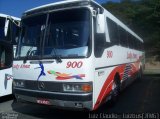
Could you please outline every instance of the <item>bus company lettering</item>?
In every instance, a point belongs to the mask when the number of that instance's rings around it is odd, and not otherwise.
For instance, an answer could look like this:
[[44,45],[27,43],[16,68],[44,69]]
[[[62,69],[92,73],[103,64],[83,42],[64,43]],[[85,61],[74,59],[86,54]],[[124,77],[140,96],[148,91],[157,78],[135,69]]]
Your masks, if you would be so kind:
[[30,65],[20,64],[22,65],[17,64],[12,66],[14,67],[13,68],[17,69],[22,68],[30,68]]
[[19,67],[22,68],[30,68],[30,65],[27,65],[23,64]]
[[107,58],[112,58],[113,56],[113,51],[107,51]]
[[131,53],[128,53],[127,51],[127,59],[137,59],[138,58],[137,54],[129,52]]

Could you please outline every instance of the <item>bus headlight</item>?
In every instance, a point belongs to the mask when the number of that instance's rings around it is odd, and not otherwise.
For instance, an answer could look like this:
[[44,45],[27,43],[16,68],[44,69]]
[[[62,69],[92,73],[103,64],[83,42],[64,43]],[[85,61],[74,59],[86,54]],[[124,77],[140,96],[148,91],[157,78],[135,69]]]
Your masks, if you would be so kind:
[[63,91],[66,92],[91,92],[92,90],[92,85],[87,83],[83,84],[71,84],[65,83],[67,84],[63,84]]
[[24,81],[15,81],[14,79],[13,84],[14,85],[12,86],[17,87],[23,88],[24,86]]

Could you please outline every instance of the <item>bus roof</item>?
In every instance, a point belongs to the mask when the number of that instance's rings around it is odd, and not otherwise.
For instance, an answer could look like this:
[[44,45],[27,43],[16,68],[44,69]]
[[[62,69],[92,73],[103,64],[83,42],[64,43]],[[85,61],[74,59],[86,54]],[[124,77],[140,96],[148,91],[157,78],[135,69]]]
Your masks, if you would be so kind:
[[12,16],[5,14],[0,13],[0,17],[4,17],[5,18],[10,17],[14,19],[15,20],[20,21],[21,19],[17,17]]
[[26,11],[26,12],[24,13],[29,12],[40,9],[45,8],[50,6],[54,6],[62,4],[66,4],[75,2],[84,1],[93,1],[91,0],[63,0],[65,1],[56,2],[44,5],[37,7],[31,9]]
[[115,22],[126,30],[142,42],[143,42],[143,40],[129,28],[123,23],[113,15],[107,10],[104,8],[99,4],[93,0],[66,0],[64,1],[56,2],[48,4],[33,8],[24,12],[25,13],[35,11],[40,9],[44,9],[48,7],[59,5],[64,4],[68,4],[78,2],[86,2],[84,1],[89,2],[91,2],[100,7],[104,10],[105,13],[106,11],[107,16],[111,18],[111,19],[115,19],[112,21],[116,21]]

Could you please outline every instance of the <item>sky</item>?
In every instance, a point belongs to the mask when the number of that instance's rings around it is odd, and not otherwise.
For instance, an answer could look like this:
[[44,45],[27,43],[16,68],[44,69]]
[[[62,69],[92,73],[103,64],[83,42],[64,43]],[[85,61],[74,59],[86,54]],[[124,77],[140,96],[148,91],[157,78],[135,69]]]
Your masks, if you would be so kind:
[[[25,11],[38,6],[50,3],[61,1],[62,0],[0,0],[0,13],[11,15],[17,17],[21,17],[22,13]],[[108,1],[119,2],[119,0],[96,0],[99,4],[100,2],[100,4]]]

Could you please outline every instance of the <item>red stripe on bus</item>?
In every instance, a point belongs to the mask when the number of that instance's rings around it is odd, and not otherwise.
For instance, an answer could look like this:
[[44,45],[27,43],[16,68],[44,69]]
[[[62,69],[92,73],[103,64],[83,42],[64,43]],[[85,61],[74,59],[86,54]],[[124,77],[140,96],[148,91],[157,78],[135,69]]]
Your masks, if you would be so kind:
[[[112,82],[116,73],[119,72],[117,73],[122,74],[124,71],[126,65],[122,65],[120,66],[119,66],[113,69],[112,71],[106,80],[101,90],[97,100],[93,109],[94,110],[98,108],[105,98],[106,97],[108,96],[112,89],[112,85],[111,81]],[[122,76],[124,75],[120,75],[120,79],[122,79]],[[109,84],[111,83],[111,85]]]
[[[116,73],[118,73],[120,75],[120,79],[121,81],[124,74],[124,72],[126,65],[126,64],[119,66],[113,69],[112,71],[106,80],[101,90],[97,100],[94,106],[93,110],[96,110],[104,100],[109,95],[112,90],[112,85],[111,81],[112,82]],[[130,64],[132,68],[131,67],[131,72],[129,72],[130,77],[131,76],[136,72],[140,69],[139,68],[140,63],[138,60],[136,63],[132,64]],[[111,83],[111,86],[110,84]]]

